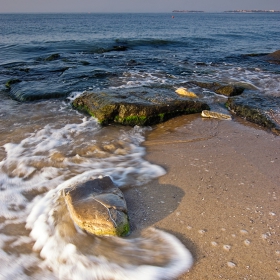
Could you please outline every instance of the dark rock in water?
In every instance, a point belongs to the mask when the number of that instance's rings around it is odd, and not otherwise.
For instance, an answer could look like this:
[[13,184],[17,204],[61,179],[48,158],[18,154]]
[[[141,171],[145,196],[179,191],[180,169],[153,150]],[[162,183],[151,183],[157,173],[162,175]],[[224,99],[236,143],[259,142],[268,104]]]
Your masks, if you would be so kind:
[[10,97],[18,101],[22,102],[27,101],[31,101],[44,99],[57,98],[62,98],[66,97],[69,92],[68,91],[69,89],[64,86],[64,84],[57,85],[53,90],[47,82],[43,81],[42,80],[40,84],[39,85],[37,81],[19,81],[21,82],[14,83],[8,88]]
[[11,85],[18,83],[22,82],[21,81],[20,79],[10,79],[10,80],[6,82],[5,86],[9,89],[11,88]]
[[265,57],[269,62],[277,64],[280,64],[280,50],[278,50],[274,52],[270,54],[269,54]]
[[99,53],[99,54],[115,51],[125,51],[129,48],[127,46],[121,45],[117,45],[112,47],[106,48],[99,48],[94,51],[95,53]]
[[53,54],[46,58],[45,57],[45,61],[52,61],[56,60],[60,58],[60,55],[56,53],[57,54]]
[[113,46],[112,52],[113,51],[126,51],[127,49],[127,47],[122,45],[118,45],[120,46]]
[[230,85],[221,84],[216,82],[206,82],[192,81],[191,83],[196,85],[202,88],[205,88],[210,90],[218,94],[224,95],[227,96],[236,96],[242,94],[245,88],[238,86],[228,84]]
[[81,64],[85,66],[91,65],[90,64],[90,62],[86,61],[81,61]]
[[130,230],[128,219],[126,202],[120,189],[115,186],[109,177],[103,177],[103,178],[91,180],[71,188],[64,189],[65,202],[66,201],[71,217],[78,226],[89,233],[96,235],[105,235],[124,236],[128,234]]
[[174,92],[169,93],[168,98],[161,98],[154,95],[150,92],[141,92],[135,93],[131,92],[125,95],[115,95],[103,93],[85,93],[73,101],[73,106],[79,110],[84,111],[97,118],[101,124],[105,125],[111,123],[118,123],[124,125],[132,125],[130,126],[138,125],[142,126],[147,125],[151,125],[166,121],[171,118],[179,115],[195,113],[199,113],[203,110],[207,110],[210,108],[207,104],[197,101],[191,100],[187,98],[178,97]]
[[260,125],[271,130],[272,131],[280,136],[280,97],[264,96],[259,95],[255,94],[250,94],[252,95],[241,96],[229,98],[226,104],[229,110],[233,112],[237,115],[249,121]]

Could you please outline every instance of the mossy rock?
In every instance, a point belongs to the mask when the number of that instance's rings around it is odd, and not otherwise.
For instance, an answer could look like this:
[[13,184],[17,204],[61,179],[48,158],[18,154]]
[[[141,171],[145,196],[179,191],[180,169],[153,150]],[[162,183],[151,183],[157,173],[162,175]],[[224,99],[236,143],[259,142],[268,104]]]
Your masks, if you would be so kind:
[[173,117],[186,114],[200,113],[204,110],[208,110],[209,106],[202,102],[184,98],[178,98],[176,94],[172,92],[173,96],[169,98],[167,103],[166,100],[158,101],[150,100],[138,94],[135,100],[127,98],[127,99],[122,96],[116,97],[112,95],[104,93],[84,93],[83,95],[75,99],[72,104],[77,109],[86,112],[92,116],[96,117],[102,125],[106,125],[110,123],[115,123],[132,126],[138,125],[141,126],[151,125],[163,122]]

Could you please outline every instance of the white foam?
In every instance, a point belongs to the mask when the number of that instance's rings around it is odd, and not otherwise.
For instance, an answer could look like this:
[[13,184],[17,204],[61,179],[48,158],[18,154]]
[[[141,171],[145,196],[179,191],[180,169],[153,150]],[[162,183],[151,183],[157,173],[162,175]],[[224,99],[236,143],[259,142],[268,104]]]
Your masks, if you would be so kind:
[[74,100],[83,94],[85,92],[72,92],[67,98],[70,102],[74,101]]
[[262,70],[258,68],[252,69],[237,67],[230,68],[226,67],[225,69],[219,69],[214,75],[212,72],[212,78],[229,83],[240,85],[250,89],[257,90],[266,95],[271,96],[280,96],[280,86],[279,88],[280,80],[280,74],[271,73],[267,74],[267,72]]
[[[133,249],[137,250],[134,243],[140,242],[150,244],[155,238],[159,238],[166,243],[165,247],[170,247],[169,252],[171,259],[168,264],[164,266],[144,265],[136,265],[132,262],[121,265],[99,254],[95,255],[93,250],[92,254],[84,253],[71,242],[68,237],[64,237],[60,235],[53,213],[58,211],[59,205],[58,200],[61,194],[61,190],[82,182],[92,178],[93,171],[88,171],[69,180],[61,184],[55,189],[50,191],[39,201],[34,206],[27,220],[27,227],[32,229],[31,234],[35,241],[34,249],[41,251],[40,255],[45,259],[44,264],[49,267],[62,279],[89,279],[93,280],[106,279],[122,280],[129,279],[145,279],[149,280],[164,279],[169,279],[176,277],[190,268],[193,262],[191,254],[177,238],[167,233],[151,228],[148,236],[137,238],[137,242],[132,239],[123,239],[119,241],[120,238],[112,237],[113,242],[121,242],[125,247],[134,246]],[[149,260],[149,254],[152,256],[154,252],[147,250],[141,250],[142,258]],[[74,238],[85,238],[78,231]]]
[[[95,143],[100,144],[100,137],[98,133],[102,130],[94,118],[83,118],[80,123],[69,123],[64,125],[50,124],[31,134],[18,143],[8,143],[4,145],[6,156],[0,163],[0,185],[1,189],[0,204],[0,215],[8,220],[0,225],[0,229],[9,224],[19,223],[26,220],[26,225],[31,231],[31,238],[35,241],[34,250],[40,251],[43,261],[35,254],[18,255],[14,254],[7,255],[4,251],[0,249],[0,258],[5,261],[0,262],[0,270],[5,279],[28,279],[24,270],[34,266],[42,268],[32,274],[32,279],[105,279],[111,278],[116,279],[140,279],[140,275],[147,275],[146,279],[161,279],[166,276],[172,278],[189,269],[192,263],[192,257],[188,250],[174,237],[166,233],[155,230],[153,235],[163,240],[174,252],[172,259],[166,266],[140,265],[128,264],[124,266],[112,262],[101,256],[84,254],[79,251],[80,249],[60,235],[53,216],[62,189],[83,181],[102,175],[110,175],[117,186],[130,185],[139,185],[164,174],[165,170],[144,160],[145,149],[139,145],[144,139],[144,129],[137,127],[130,129],[125,129],[114,136],[112,140],[107,140],[106,145],[112,141],[123,143],[122,154],[116,154],[114,150],[110,151],[103,151],[103,158],[85,155],[77,148]],[[8,241],[11,247],[24,246],[30,243],[30,238],[15,232],[14,236],[0,235],[0,242],[2,249]],[[82,231],[76,231],[77,236],[83,236]],[[53,272],[49,271],[48,267],[52,268]],[[54,158],[57,153],[59,158]],[[147,241],[143,238],[142,243]]]

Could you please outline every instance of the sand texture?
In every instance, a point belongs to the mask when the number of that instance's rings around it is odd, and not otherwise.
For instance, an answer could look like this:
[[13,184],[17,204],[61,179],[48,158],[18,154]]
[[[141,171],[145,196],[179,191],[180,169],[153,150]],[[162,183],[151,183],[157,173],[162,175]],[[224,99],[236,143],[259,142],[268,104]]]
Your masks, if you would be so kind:
[[158,228],[171,233],[178,237],[193,254],[195,262],[190,271],[181,276],[178,280],[189,279],[193,280],[218,279],[280,279],[280,137],[276,136],[242,120],[227,121],[212,119],[202,119],[199,115],[179,117],[159,125],[152,131],[148,133],[147,140],[144,144],[147,149],[147,159],[151,162],[166,168],[167,174],[142,187],[135,187],[124,190],[130,215],[132,231],[136,231],[151,226]]

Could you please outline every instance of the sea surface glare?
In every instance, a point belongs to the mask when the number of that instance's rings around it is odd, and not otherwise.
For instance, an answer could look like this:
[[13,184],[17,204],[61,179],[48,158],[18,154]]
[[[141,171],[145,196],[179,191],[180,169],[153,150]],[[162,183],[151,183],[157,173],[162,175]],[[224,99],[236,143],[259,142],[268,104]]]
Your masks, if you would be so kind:
[[[255,14],[201,13],[197,14],[176,14],[173,19],[171,14],[0,14],[0,237],[0,279],[39,279],[140,280],[173,279],[190,268],[193,262],[191,254],[180,241],[169,233],[150,228],[140,236],[131,238],[99,237],[90,236],[79,230],[72,222],[61,194],[63,189],[76,183],[101,176],[109,175],[117,186],[121,187],[142,185],[164,174],[164,169],[145,160],[145,149],[141,144],[145,139],[145,133],[152,128],[110,126],[101,128],[96,119],[82,114],[71,107],[71,100],[85,91],[123,92],[145,90],[164,95],[166,91],[173,91],[191,81],[216,81],[242,85],[260,94],[280,98],[280,75],[279,66],[260,59],[261,55],[273,52],[280,48],[280,14],[259,13]],[[223,106],[224,97],[194,86],[193,91],[212,108],[227,111]]]

